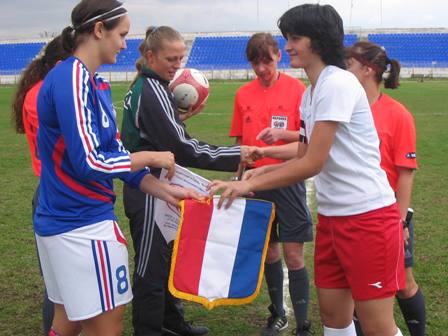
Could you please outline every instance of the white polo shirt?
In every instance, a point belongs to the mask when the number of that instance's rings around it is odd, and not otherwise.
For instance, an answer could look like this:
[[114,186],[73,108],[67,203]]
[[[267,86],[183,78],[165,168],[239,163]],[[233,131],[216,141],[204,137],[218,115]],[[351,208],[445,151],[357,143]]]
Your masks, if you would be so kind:
[[311,96],[311,86],[305,91],[300,108],[308,143],[310,143],[314,125],[318,121],[335,121],[339,124],[328,158],[321,171],[314,180],[317,194],[318,212],[323,215],[330,216],[342,216],[358,214],[381,208],[393,204],[396,200],[394,194],[387,180],[386,174],[380,167],[379,141],[365,91],[355,76],[349,72],[334,66],[327,66],[321,73],[315,86],[313,94]]

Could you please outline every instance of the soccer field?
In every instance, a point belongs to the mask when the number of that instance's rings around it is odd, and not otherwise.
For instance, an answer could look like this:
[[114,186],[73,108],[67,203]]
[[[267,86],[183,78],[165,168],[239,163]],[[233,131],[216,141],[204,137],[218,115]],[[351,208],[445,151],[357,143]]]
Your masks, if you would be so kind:
[[[419,169],[415,179],[412,206],[415,211],[415,243],[416,257],[415,276],[426,297],[428,322],[428,335],[439,336],[448,334],[448,232],[446,221],[448,214],[448,167],[448,80],[443,80],[420,82],[410,81],[402,83],[400,89],[386,92],[404,103],[415,117],[417,128],[417,150]],[[0,195],[0,275],[0,335],[41,335],[41,305],[43,282],[40,277],[31,222],[31,201],[37,181],[32,171],[25,135],[15,135],[10,116],[11,99],[15,86],[0,86],[0,169],[2,180]],[[268,299],[265,290],[252,304],[236,307],[221,307],[208,311],[195,304],[186,304],[187,319],[209,327],[212,335],[258,335],[267,315]],[[230,125],[234,93],[243,82],[212,82],[209,102],[201,114],[186,122],[188,132],[199,139],[221,145],[231,144],[235,141],[227,136]],[[122,101],[127,88],[127,84],[113,84],[113,99],[121,125]],[[119,181],[114,185],[118,195],[116,209],[122,227],[130,243],[128,226],[122,206],[121,185]],[[318,334],[320,326],[316,298],[313,292],[309,315]],[[228,178],[229,174],[199,171],[206,178]],[[312,243],[306,247],[308,267],[312,278]],[[124,335],[131,335],[130,309],[127,310]],[[408,334],[397,309],[397,320],[404,335]],[[292,322],[285,334],[289,334],[294,327]]]

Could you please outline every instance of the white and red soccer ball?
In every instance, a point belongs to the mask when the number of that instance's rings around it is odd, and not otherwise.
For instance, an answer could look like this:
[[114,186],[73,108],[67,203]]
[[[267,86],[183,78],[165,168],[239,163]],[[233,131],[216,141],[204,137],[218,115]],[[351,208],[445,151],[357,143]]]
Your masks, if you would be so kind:
[[198,70],[190,68],[185,68],[177,71],[173,79],[169,85],[170,90],[173,92],[176,103],[180,113],[186,113],[190,105],[192,105],[192,111],[196,111],[207,99],[209,94],[209,83],[206,77]]

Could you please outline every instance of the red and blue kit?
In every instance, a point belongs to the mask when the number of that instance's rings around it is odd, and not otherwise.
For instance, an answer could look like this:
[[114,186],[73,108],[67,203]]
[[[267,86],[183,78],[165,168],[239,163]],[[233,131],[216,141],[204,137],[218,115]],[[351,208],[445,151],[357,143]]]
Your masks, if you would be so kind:
[[112,207],[116,197],[113,190],[113,178],[119,178],[134,187],[138,187],[142,179],[149,171],[145,169],[132,173],[129,153],[122,144],[117,128],[109,84],[96,74],[92,76],[81,61],[74,57],[70,57],[53,68],[45,79],[38,96],[38,116],[39,120],[38,141],[38,148],[42,166],[39,201],[34,220],[35,230],[38,235],[47,236],[63,233],[88,225],[107,220],[117,220]]

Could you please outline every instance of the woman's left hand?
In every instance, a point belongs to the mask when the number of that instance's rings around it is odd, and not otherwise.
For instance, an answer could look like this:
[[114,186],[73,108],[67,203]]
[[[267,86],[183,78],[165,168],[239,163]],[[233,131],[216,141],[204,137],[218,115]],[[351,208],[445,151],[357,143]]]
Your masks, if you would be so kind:
[[283,137],[285,130],[282,129],[270,128],[269,127],[264,129],[257,135],[256,140],[260,140],[270,145],[280,140],[283,140]]
[[209,188],[210,195],[215,195],[218,191],[223,190],[217,206],[219,210],[227,198],[227,201],[225,205],[225,209],[228,209],[237,197],[246,195],[251,192],[249,183],[246,181],[231,181],[233,182],[225,181],[215,180],[210,183]]

